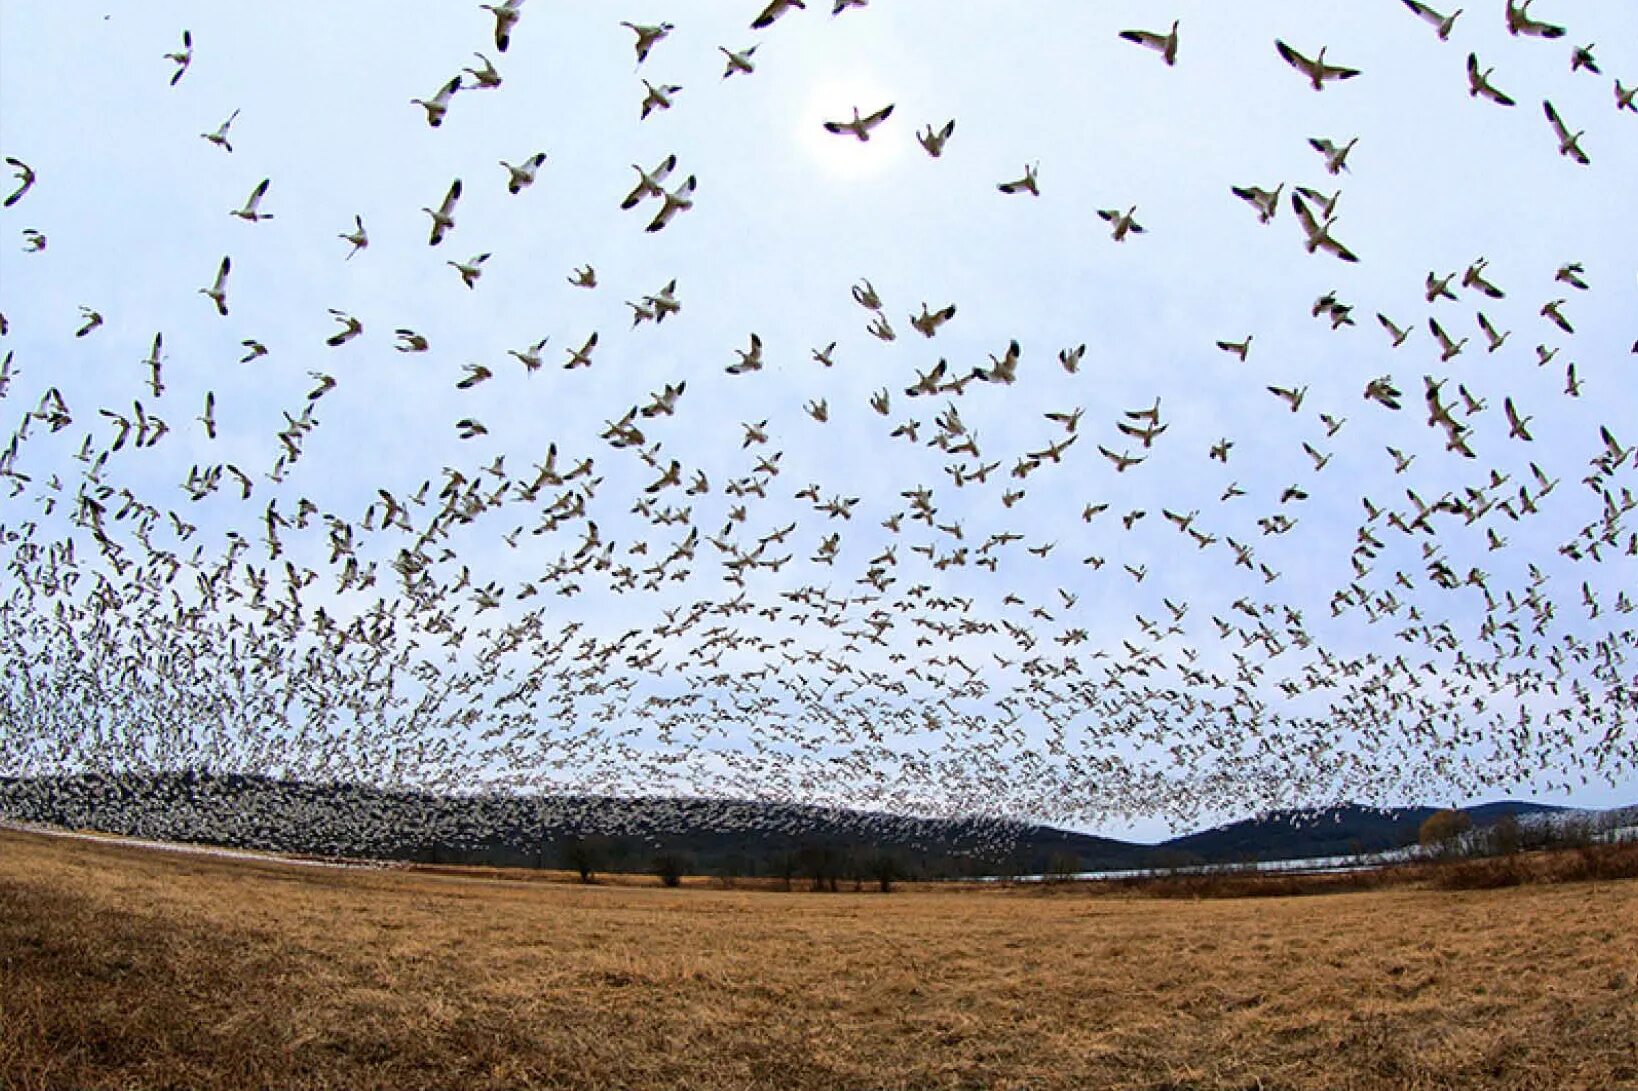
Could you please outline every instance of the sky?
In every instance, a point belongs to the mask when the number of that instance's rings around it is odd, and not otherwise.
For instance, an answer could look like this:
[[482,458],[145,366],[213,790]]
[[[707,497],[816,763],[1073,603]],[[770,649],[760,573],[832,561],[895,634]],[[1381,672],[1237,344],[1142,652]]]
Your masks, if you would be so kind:
[[[37,183],[0,217],[0,353],[13,359],[0,425],[19,438],[0,505],[11,588],[5,634],[15,726],[0,744],[0,772],[196,763],[435,786],[740,794],[938,813],[980,810],[1135,836],[1269,806],[1530,796],[1600,807],[1638,798],[1630,601],[1638,581],[1629,498],[1637,456],[1601,472],[1588,463],[1638,439],[1638,223],[1623,212],[1638,165],[1638,114],[1616,108],[1615,81],[1638,81],[1638,13],[1538,0],[1531,15],[1569,28],[1557,41],[1508,35],[1502,2],[1469,5],[1445,42],[1402,3],[1017,5],[879,0],[833,17],[822,0],[753,31],[759,3],[574,5],[528,0],[504,54],[478,5],[356,2],[293,18],[285,8],[190,3],[9,5],[0,11],[0,152],[30,164]],[[1338,196],[1332,233],[1359,261],[1307,252],[1290,195],[1299,184]],[[651,233],[657,200],[619,208],[639,175],[674,154],[668,190],[694,177],[693,205]],[[181,577],[133,587],[85,525],[85,495],[109,507],[106,535]],[[1017,341],[1017,380],[907,396],[942,359],[947,380],[988,368]],[[326,639],[317,611],[338,625],[397,610],[382,656]],[[502,85],[457,92],[437,129],[418,105],[484,53]],[[634,418],[644,441],[615,448],[602,433],[668,384],[687,383],[673,414]],[[1316,91],[1276,53],[1275,40],[1361,73]],[[453,516],[437,497],[451,469],[503,500]],[[111,448],[136,401],[170,426],[153,446]],[[40,547],[74,541],[79,582],[48,592]],[[344,523],[376,585],[345,586],[331,544]],[[1117,35],[1179,22],[1177,65]],[[1467,459],[1428,420],[1429,380],[1465,430]],[[189,500],[189,474],[231,464],[252,479]],[[680,312],[634,326],[632,306],[674,281]],[[587,475],[523,495],[554,444],[561,472],[591,458]],[[459,178],[455,228],[429,247],[429,213]],[[1269,225],[1229,187],[1280,186],[1280,208]],[[852,289],[868,280],[896,337],[879,341]],[[1468,95],[1470,51],[1516,107]],[[1356,138],[1344,172],[1331,176],[1309,140]],[[1550,100],[1592,162],[1563,157],[1542,105]],[[929,446],[953,405],[977,450]],[[891,104],[866,142],[822,127]],[[545,152],[535,183],[509,195],[503,166]],[[240,591],[180,619],[210,573]],[[1117,243],[1098,211],[1133,209],[1143,231]],[[674,22],[640,64],[629,27]],[[391,563],[423,553],[427,582],[411,593]],[[1153,446],[1120,432],[1160,399]],[[957,310],[929,339],[911,327],[922,306]],[[1404,393],[1398,412],[1360,394],[1378,376]],[[202,295],[228,255],[227,317]],[[1587,526],[1608,537],[1595,557],[1563,552]],[[333,309],[358,318],[364,333],[335,348]],[[753,47],[755,72],[724,77],[725,52]],[[266,543],[268,508],[294,523],[307,500],[313,515]],[[232,218],[263,178],[266,220]],[[682,88],[643,119],[644,82]],[[42,401],[55,389],[73,420],[52,432]],[[1314,303],[1328,292],[1352,311],[1336,329]],[[957,122],[937,159],[915,133]],[[1478,259],[1500,300],[1460,286]],[[907,493],[931,489],[938,515],[918,522]],[[163,332],[163,394],[142,362]],[[1572,47],[1591,44],[1601,74],[1571,70]],[[728,374],[756,334],[765,366]],[[1470,504],[1396,530],[1445,496]],[[277,434],[308,414],[295,462]],[[385,489],[414,531],[385,530]],[[1466,346],[1443,360],[1428,319]],[[425,336],[427,352],[396,352],[399,328]],[[229,152],[201,138],[233,114]],[[472,289],[450,264],[486,254]],[[509,356],[546,337],[538,371]],[[998,192],[1035,169],[1040,195]],[[590,367],[562,364],[595,331]],[[1120,473],[1098,447],[1147,459]],[[1510,438],[1508,398],[1533,439]],[[1559,298],[1572,334],[1539,313]],[[1487,352],[1479,311],[1506,340]],[[1396,349],[1376,314],[1411,332]],[[1457,298],[1426,298],[1431,271]],[[537,687],[497,704],[538,666]],[[1574,261],[1588,289],[1554,279]],[[680,482],[648,493],[674,459]],[[1216,346],[1252,337],[1245,361]],[[185,29],[194,55],[172,79]],[[349,256],[356,215],[370,243]],[[361,687],[367,661],[391,680]],[[1269,387],[1305,392],[1297,411]],[[199,420],[212,393],[216,437]]]

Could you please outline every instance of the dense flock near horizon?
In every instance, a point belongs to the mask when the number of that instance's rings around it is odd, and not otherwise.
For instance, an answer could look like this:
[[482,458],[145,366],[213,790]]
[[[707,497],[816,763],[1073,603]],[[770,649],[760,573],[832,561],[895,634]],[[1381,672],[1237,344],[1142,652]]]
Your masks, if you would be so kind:
[[[1249,8],[1230,39],[1179,19],[1080,10],[1063,33],[1101,81],[1099,93],[1065,93],[1066,73],[1007,54],[1003,91],[982,82],[991,57],[939,55],[892,0],[751,2],[716,42],[650,4],[572,12],[549,0],[507,0],[441,16],[462,35],[383,25],[391,51],[348,72],[313,44],[310,71],[276,71],[190,23],[164,41],[83,14],[86,57],[61,49],[61,95],[7,81],[0,340],[0,776],[197,770],[435,790],[674,795],[1077,822],[1621,784],[1637,773],[1635,648],[1638,313],[1631,213],[1602,205],[1638,141],[1636,40],[1589,43],[1569,5],[1489,0],[1447,13],[1407,0],[1348,6],[1392,52],[1317,39]],[[778,83],[782,63],[816,71],[896,18],[901,63],[965,106],[838,81],[815,115]],[[145,104],[131,133],[67,91],[92,54],[124,58],[92,83]],[[56,126],[145,152],[138,164],[29,146]],[[1444,143],[1480,148],[1455,190],[1420,183]],[[542,90],[568,55],[599,74],[571,95]],[[1209,97],[1164,98],[1193,66],[1213,67]],[[1239,111],[1258,138],[1238,149],[1206,131]],[[1474,241],[1474,208],[1513,214]]]

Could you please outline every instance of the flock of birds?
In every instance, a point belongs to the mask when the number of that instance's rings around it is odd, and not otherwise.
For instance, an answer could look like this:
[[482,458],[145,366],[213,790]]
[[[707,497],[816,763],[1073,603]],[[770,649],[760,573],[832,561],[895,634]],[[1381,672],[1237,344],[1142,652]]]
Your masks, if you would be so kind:
[[[1097,819],[1490,789],[1524,782],[1564,788],[1633,774],[1638,680],[1633,671],[1638,423],[1591,422],[1573,352],[1578,298],[1610,291],[1568,252],[1533,285],[1499,283],[1486,258],[1425,276],[1426,315],[1396,316],[1325,293],[1312,319],[1370,338],[1352,404],[1318,404],[1301,379],[1264,384],[1279,464],[1236,471],[1238,439],[1179,422],[1177,395],[1110,405],[1090,377],[1079,403],[1050,407],[1016,450],[980,439],[1043,368],[1076,379],[1096,366],[1085,343],[1040,351],[1023,332],[975,363],[916,364],[855,405],[818,386],[850,351],[836,338],[810,349],[815,388],[796,423],[876,437],[882,470],[873,480],[791,481],[789,419],[717,420],[695,391],[788,364],[755,333],[723,351],[711,378],[688,366],[606,418],[595,446],[494,430],[462,402],[479,384],[585,370],[631,348],[616,332],[520,337],[508,360],[465,364],[445,395],[450,428],[483,453],[463,464],[404,467],[353,510],[311,500],[334,470],[304,459],[320,426],[346,368],[314,365],[271,436],[236,433],[237,408],[211,391],[188,405],[171,392],[188,333],[157,333],[134,371],[135,347],[107,344],[107,371],[130,370],[128,397],[89,405],[56,381],[50,359],[0,346],[0,405],[16,423],[1,447],[0,776],[196,769],[465,792],[482,789],[669,794],[858,805],[875,811]],[[1269,224],[1290,213],[1307,253],[1358,264],[1362,255],[1338,237],[1339,190],[1223,181],[1224,208]],[[967,312],[953,304],[893,305],[866,277],[846,285],[878,353],[930,345]],[[674,234],[705,191],[676,153],[646,166],[608,204]],[[1425,416],[1429,447],[1388,447],[1392,484],[1337,504],[1341,463],[1383,455],[1346,445],[1377,421]],[[506,83],[496,59],[474,50],[476,61],[413,105],[433,130],[464,125],[469,99]],[[333,332],[306,360],[372,340],[407,355],[447,349],[407,325],[386,333],[335,307]],[[51,224],[20,225],[50,175],[8,155],[16,179],[3,226],[39,261]],[[822,124],[838,141],[909,141],[893,103],[862,103]],[[1316,92],[1371,75],[1277,39],[1270,50]],[[1222,489],[1215,504],[1177,506],[1140,484],[1159,461]],[[1505,370],[1565,368],[1558,406],[1488,394]],[[632,330],[683,322],[679,279],[660,273],[655,291],[628,301]],[[423,209],[431,248],[457,242],[469,185],[457,177]],[[236,320],[233,254],[197,282],[201,323]],[[1543,98],[1544,154],[1589,166],[1587,136]],[[506,0],[487,5],[497,57],[551,14]],[[261,233],[284,224],[275,178],[262,178],[229,214]],[[1110,32],[1171,66],[1188,64],[1177,24]],[[1524,97],[1468,52],[1470,96],[1505,109]],[[146,469],[187,430],[194,450],[224,451],[162,481]],[[639,72],[666,51],[673,24],[626,22]],[[492,252],[448,256],[452,292],[482,292]],[[1317,170],[1340,182],[1358,138],[1313,137]],[[641,78],[641,117],[688,108],[682,86]],[[1133,205],[1095,210],[1116,243],[1156,229]],[[1551,44],[1568,32],[1505,0],[1507,30]],[[528,190],[552,161],[540,151],[502,166],[509,196]],[[341,230],[334,262],[372,261],[363,215]],[[933,160],[959,139],[953,118],[916,129],[915,144]],[[1576,447],[1532,445],[1535,420],[1577,419]],[[1214,340],[1221,363],[1247,367],[1264,343],[1237,333]],[[722,80],[753,78],[761,41],[723,54]],[[1006,199],[1042,197],[1037,164],[993,185]],[[201,154],[235,153],[236,108],[202,137]],[[154,77],[180,86],[196,57],[192,33]],[[1530,291],[1533,327],[1502,330],[1492,315]],[[1445,41],[1463,16],[1401,0]],[[767,33],[807,5],[773,0],[749,25]],[[1030,512],[1066,512],[1078,538],[1040,534]],[[96,304],[85,304],[71,338],[109,338]],[[238,328],[246,365],[279,357],[252,330]],[[940,468],[933,477],[895,478],[911,448]],[[1574,79],[1601,73],[1589,45],[1567,54]],[[591,263],[564,274],[578,290],[607,292]],[[57,315],[0,314],[0,337]],[[1638,113],[1633,88],[1614,80],[1614,111]],[[831,15],[863,19],[868,0],[837,0]],[[1314,536],[1347,519],[1347,541]]]

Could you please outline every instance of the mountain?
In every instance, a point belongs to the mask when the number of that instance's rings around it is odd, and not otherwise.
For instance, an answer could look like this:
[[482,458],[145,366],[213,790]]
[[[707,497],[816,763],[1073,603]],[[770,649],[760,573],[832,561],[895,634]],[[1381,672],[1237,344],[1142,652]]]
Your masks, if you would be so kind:
[[[1415,843],[1420,825],[1436,808],[1420,806],[1389,810],[1349,804],[1334,809],[1278,811],[1149,845],[1001,819],[934,819],[759,801],[579,796],[443,795],[354,784],[312,784],[255,776],[179,772],[132,775],[0,779],[0,817],[154,839],[306,854],[468,865],[555,867],[583,858],[598,871],[647,871],[659,857],[672,857],[695,873],[731,876],[867,876],[885,866],[906,877],[1048,874],[1297,859],[1380,851]],[[1506,800],[1466,809],[1478,828],[1508,816],[1562,814],[1564,808]]]

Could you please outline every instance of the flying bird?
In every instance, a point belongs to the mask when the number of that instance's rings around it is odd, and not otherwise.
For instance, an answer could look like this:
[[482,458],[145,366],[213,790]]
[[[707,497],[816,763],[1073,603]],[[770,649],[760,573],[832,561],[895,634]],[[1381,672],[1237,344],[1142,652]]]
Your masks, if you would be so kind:
[[411,99],[411,104],[421,105],[425,110],[429,126],[436,128],[441,126],[448,111],[450,102],[455,93],[464,87],[461,77],[457,75],[444,85],[431,100]]
[[1467,59],[1467,73],[1470,97],[1482,97],[1499,105],[1510,107],[1516,105],[1515,100],[1498,89],[1491,83],[1489,77],[1494,68],[1486,68],[1481,73],[1478,59],[1475,53],[1469,52]]
[[199,289],[199,293],[207,295],[214,303],[220,315],[225,316],[229,313],[226,301],[226,287],[227,279],[231,269],[231,258],[225,255],[221,261],[213,283],[211,287]]
[[228,213],[245,221],[253,223],[263,220],[274,218],[273,214],[260,212],[260,205],[268,190],[270,183],[270,179],[264,178],[252,191],[241,208]]
[[824,121],[823,126],[827,132],[840,135],[847,134],[855,136],[859,141],[864,142],[870,140],[870,132],[890,117],[895,106],[891,103],[868,115],[862,117],[857,106],[852,108],[853,118],[849,121]]
[[1421,19],[1436,29],[1439,40],[1447,41],[1458,17],[1463,13],[1463,9],[1458,9],[1449,15],[1444,15],[1418,0],[1403,0],[1406,6]]
[[636,35],[635,48],[638,66],[642,64],[647,58],[654,45],[667,36],[674,28],[673,24],[666,22],[655,25],[641,25],[623,21],[619,24],[626,27]]
[[509,47],[512,32],[521,16],[521,7],[525,0],[504,0],[498,4],[480,4],[480,8],[491,12],[495,18],[494,39],[497,50],[504,53]]
[[1559,153],[1584,166],[1590,164],[1590,160],[1578,143],[1585,131],[1581,130],[1572,134],[1562,120],[1550,101],[1544,100],[1543,105],[1545,115],[1559,141]]
[[917,140],[930,157],[937,158],[941,156],[947,142],[954,132],[956,123],[954,119],[950,119],[939,129],[935,130],[930,123],[924,131],[917,131]]
[[15,177],[19,180],[19,187],[4,200],[3,207],[9,208],[14,206],[25,196],[35,183],[36,179],[36,172],[28,164],[14,157],[7,156],[4,161],[13,169]]
[[239,116],[240,110],[236,108],[231,115],[214,131],[199,134],[201,138],[231,153],[233,148],[228,138],[229,130],[235,119]]
[[499,163],[508,173],[508,192],[515,195],[534,183],[538,171],[547,158],[545,152],[537,152],[516,166],[502,159]]
[[437,210],[425,206],[422,210],[432,216],[433,224],[429,239],[429,245],[437,245],[442,242],[447,232],[455,227],[454,211],[462,191],[461,179],[455,178]]
[[1012,181],[1000,183],[997,187],[1000,192],[1010,195],[1026,192],[1032,195],[1039,196],[1038,180],[1037,176],[1038,164],[1030,164],[1025,166],[1025,173],[1022,178]]
[[1144,30],[1124,30],[1118,35],[1122,39],[1152,49],[1160,53],[1168,66],[1175,66],[1178,44],[1178,31],[1179,21],[1174,20],[1169,32],[1163,34]]
[[1359,70],[1325,63],[1326,48],[1322,47],[1316,57],[1311,59],[1293,49],[1282,41],[1276,40],[1276,49],[1281,58],[1294,68],[1308,77],[1312,87],[1317,91],[1323,90],[1326,81],[1352,78],[1360,74]]
[[177,67],[169,82],[170,86],[174,87],[183,77],[191,64],[193,57],[193,40],[190,30],[184,29],[182,36],[183,46],[181,51],[165,54],[164,59],[172,61]]
[[693,207],[693,196],[696,186],[696,178],[691,174],[677,190],[662,193],[662,206],[645,230],[652,233],[663,229],[677,213]]
[[765,29],[793,9],[805,9],[804,0],[771,0],[756,18],[751,23],[751,29]]

